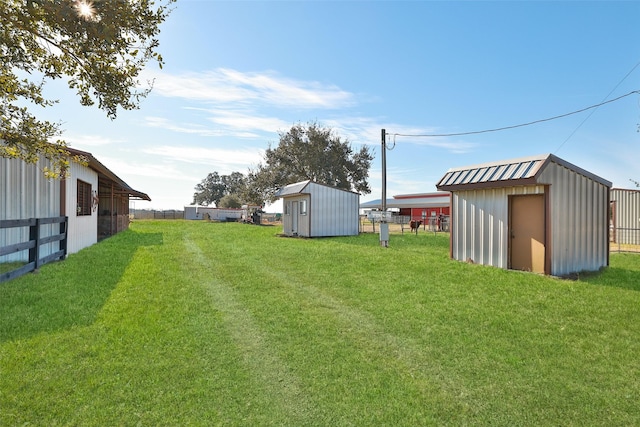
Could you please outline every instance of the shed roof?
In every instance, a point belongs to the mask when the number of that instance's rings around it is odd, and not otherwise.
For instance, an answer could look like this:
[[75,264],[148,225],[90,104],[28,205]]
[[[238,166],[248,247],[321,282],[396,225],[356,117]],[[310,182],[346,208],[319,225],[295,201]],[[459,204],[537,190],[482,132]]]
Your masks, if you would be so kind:
[[116,193],[127,194],[135,198],[143,200],[151,201],[151,198],[145,193],[135,190],[95,158],[91,153],[66,147],[65,150],[74,155],[82,156],[88,160],[88,167],[97,172],[99,180],[107,181],[116,185],[114,189]]
[[395,199],[428,199],[446,197],[448,198],[450,196],[449,192],[431,192],[427,193],[419,193],[401,194],[392,196]]
[[297,183],[290,184],[282,188],[275,193],[275,197],[279,198],[284,197],[289,195],[308,194],[307,187],[312,184],[318,185],[336,190],[337,191],[342,191],[344,192],[358,194],[351,191],[338,188],[323,184],[317,183],[313,181],[309,180],[305,180]]
[[287,195],[303,194],[305,187],[312,181],[308,180],[303,181],[287,185],[276,192],[275,197],[283,197]]
[[[386,208],[433,208],[449,206],[450,204],[450,193],[437,193],[437,196],[419,197],[413,197],[411,198],[407,197],[401,198],[395,197],[392,199],[387,199],[386,204]],[[360,204],[360,209],[381,209],[381,199],[376,199]]]
[[500,161],[470,166],[449,169],[436,185],[439,190],[463,190],[479,188],[500,187],[540,184],[539,178],[545,168],[551,163],[555,163],[611,188],[612,183],[598,176],[580,168],[552,154],[534,156]]

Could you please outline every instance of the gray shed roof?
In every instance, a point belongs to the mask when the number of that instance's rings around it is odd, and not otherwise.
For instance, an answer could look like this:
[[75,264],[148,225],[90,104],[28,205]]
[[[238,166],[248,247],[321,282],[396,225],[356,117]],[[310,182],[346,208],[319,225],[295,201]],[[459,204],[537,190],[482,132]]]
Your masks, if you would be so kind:
[[469,166],[449,169],[436,185],[439,190],[464,190],[478,188],[501,187],[519,185],[531,185],[539,183],[538,179],[543,170],[552,162],[560,165],[611,188],[612,183],[578,167],[552,154],[541,155]]
[[360,194],[352,191],[347,190],[323,184],[317,183],[313,181],[309,180],[305,180],[297,183],[290,184],[280,189],[275,193],[275,197],[280,198],[290,195],[303,194],[309,193],[308,186],[312,184],[333,189],[333,190],[356,194]]
[[287,185],[276,192],[275,197],[283,197],[287,195],[303,194],[305,187],[312,181],[308,180],[303,181]]

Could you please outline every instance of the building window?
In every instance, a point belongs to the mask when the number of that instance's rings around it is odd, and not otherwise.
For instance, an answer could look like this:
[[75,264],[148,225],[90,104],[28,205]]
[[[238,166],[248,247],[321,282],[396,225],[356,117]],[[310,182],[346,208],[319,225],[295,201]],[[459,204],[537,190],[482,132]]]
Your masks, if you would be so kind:
[[85,182],[77,179],[77,216],[82,216],[91,215],[92,199],[92,191],[91,184]]
[[284,214],[286,215],[290,215],[291,207],[291,203],[292,202],[288,201],[284,204]]
[[301,200],[299,206],[300,215],[307,215],[307,200]]

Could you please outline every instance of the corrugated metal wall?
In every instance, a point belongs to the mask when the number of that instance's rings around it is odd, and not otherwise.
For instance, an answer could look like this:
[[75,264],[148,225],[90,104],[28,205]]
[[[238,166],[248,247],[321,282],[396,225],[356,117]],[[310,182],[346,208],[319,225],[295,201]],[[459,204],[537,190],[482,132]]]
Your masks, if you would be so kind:
[[[311,182],[305,186],[303,191],[309,194],[299,194],[295,196],[288,196],[284,198],[283,203],[285,210],[283,217],[283,232],[287,235],[296,234],[303,237],[321,237],[359,235],[359,194],[345,191]],[[307,215],[302,215],[300,203],[306,201],[307,205]],[[293,224],[297,219],[297,224]]]
[[455,225],[451,233],[452,258],[462,261],[471,260],[475,263],[503,268],[508,268],[508,259],[509,255],[508,236],[509,208],[508,197],[512,195],[544,194],[544,186],[521,186],[465,191],[456,191],[452,193],[451,212],[451,223]]
[[613,241],[619,244],[632,245],[640,245],[640,190],[616,189],[611,189],[611,201],[615,203],[614,219],[615,233],[613,237]]
[[314,183],[311,183],[306,187],[311,196],[310,203],[310,223],[311,227],[310,232],[311,237],[342,236],[358,235],[359,231],[359,196],[358,194],[337,189]]
[[539,181],[551,184],[549,197],[551,229],[551,274],[559,276],[582,271],[595,271],[608,264],[608,229],[609,191],[608,187],[594,180],[590,179],[556,163],[550,163],[540,176]]
[[[41,169],[50,164],[47,160],[41,157],[37,165],[29,164],[17,159],[0,158],[0,219],[21,219],[40,218],[60,216],[60,181],[46,179]],[[0,230],[0,246],[5,246],[16,243],[27,241],[29,237],[29,228],[22,227]],[[0,262],[19,261],[24,261],[28,259],[27,250],[22,252],[2,257]],[[41,246],[41,255],[45,256],[58,250],[58,242]],[[43,237],[53,234],[53,227],[57,227],[55,233],[60,229],[58,224],[41,226],[41,233]]]
[[282,216],[283,234],[291,237],[292,233],[292,229],[291,206],[291,201],[288,197],[283,199],[283,214]]
[[65,211],[69,219],[68,242],[67,250],[69,254],[74,253],[97,242],[97,210],[91,210],[91,215],[77,216],[77,180],[79,179],[90,184],[92,192],[98,190],[98,177],[96,172],[89,168],[72,161],[70,164],[70,176],[65,179],[66,197]]
[[[557,164],[551,162],[540,177],[538,182],[549,183],[549,216],[546,220],[551,241],[546,243],[546,250],[550,252],[551,261],[550,274],[559,276],[582,271],[595,271],[608,264],[608,187]],[[477,263],[508,269],[509,251],[508,231],[509,227],[509,213],[508,196],[524,194],[544,194],[545,185],[537,185],[454,192],[452,198],[452,221],[455,225],[451,238],[452,258],[463,261],[470,259]]]
[[[298,195],[284,198],[283,203],[283,207],[285,207],[285,213],[283,216],[283,233],[286,235],[291,236],[312,237],[310,233],[310,199],[309,195]],[[307,206],[307,214],[301,214],[301,202],[306,200]]]

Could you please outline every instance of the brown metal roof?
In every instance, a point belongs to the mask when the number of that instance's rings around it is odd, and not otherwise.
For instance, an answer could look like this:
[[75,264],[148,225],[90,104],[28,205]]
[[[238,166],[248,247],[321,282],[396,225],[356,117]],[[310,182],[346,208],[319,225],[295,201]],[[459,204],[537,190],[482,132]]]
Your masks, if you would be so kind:
[[436,185],[439,190],[462,190],[478,188],[501,187],[519,185],[529,185],[538,184],[538,177],[546,166],[551,162],[556,163],[587,177],[610,187],[612,183],[563,160],[552,154],[541,155],[469,166],[449,169]]
[[116,192],[123,194],[127,194],[137,199],[151,201],[151,198],[145,193],[135,190],[111,171],[94,157],[91,153],[66,147],[66,150],[71,154],[85,157],[88,162],[87,166],[97,172],[99,180],[107,181],[114,185]]

